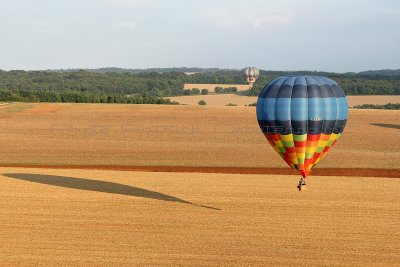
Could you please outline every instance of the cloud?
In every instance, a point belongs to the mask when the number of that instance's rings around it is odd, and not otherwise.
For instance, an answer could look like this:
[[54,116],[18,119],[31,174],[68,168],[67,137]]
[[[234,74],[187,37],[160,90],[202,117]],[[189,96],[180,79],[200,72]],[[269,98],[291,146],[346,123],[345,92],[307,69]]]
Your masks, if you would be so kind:
[[246,14],[246,19],[252,27],[260,29],[262,29],[268,26],[268,25],[277,24],[285,24],[290,23],[291,19],[289,15],[280,14],[270,12],[272,13],[255,16],[251,14]]
[[292,20],[292,16],[288,13],[283,14],[273,10],[248,9],[243,10],[239,10],[224,8],[220,8],[218,9],[209,10],[208,14],[208,18],[212,20],[216,26],[225,28],[238,29],[252,28],[255,29],[266,29],[271,26],[281,25],[290,23]]
[[137,25],[135,21],[124,21],[120,22],[117,26],[118,28],[123,29],[132,29],[136,28]]
[[152,8],[160,6],[161,3],[159,1],[155,0],[109,0],[113,3],[116,4],[125,8],[141,9],[148,8]]

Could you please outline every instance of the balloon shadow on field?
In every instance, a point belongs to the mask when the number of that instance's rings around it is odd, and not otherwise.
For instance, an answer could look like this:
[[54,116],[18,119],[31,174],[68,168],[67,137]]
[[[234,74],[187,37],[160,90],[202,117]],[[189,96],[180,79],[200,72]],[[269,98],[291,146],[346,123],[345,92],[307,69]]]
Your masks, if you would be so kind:
[[400,125],[396,124],[392,124],[376,123],[371,123],[370,125],[381,127],[388,128],[396,129],[400,129]]
[[157,192],[127,185],[117,183],[98,180],[60,176],[39,174],[19,173],[7,173],[3,176],[15,179],[38,183],[60,187],[91,191],[115,194],[137,197],[166,201],[182,203],[215,210],[219,210],[221,209],[208,206],[195,204],[191,202],[172,196]]

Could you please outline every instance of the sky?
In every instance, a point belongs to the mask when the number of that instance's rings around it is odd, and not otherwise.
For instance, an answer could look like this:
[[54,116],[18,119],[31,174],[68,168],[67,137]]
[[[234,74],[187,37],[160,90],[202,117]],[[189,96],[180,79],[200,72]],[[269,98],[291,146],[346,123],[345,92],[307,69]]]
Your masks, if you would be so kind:
[[400,1],[396,0],[254,0],[248,1],[224,0],[18,0],[0,0],[0,69],[6,70],[17,69],[33,70],[52,69],[116,67],[126,68],[209,67],[240,69],[251,65],[266,70],[312,70],[341,72],[400,68]]

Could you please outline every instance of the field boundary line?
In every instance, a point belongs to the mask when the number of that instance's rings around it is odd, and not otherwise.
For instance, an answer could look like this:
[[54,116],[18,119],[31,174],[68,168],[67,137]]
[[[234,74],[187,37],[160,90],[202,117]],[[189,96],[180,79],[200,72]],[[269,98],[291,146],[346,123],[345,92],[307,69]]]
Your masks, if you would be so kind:
[[[52,169],[76,169],[99,170],[131,171],[142,172],[178,172],[189,173],[215,173],[238,174],[261,174],[284,175],[299,175],[297,171],[287,168],[247,167],[216,167],[194,166],[130,166],[108,165],[74,165],[26,164],[0,164],[0,167],[7,168],[5,167],[14,168],[29,168]],[[314,176],[337,176],[360,177],[398,178],[400,178],[400,169],[388,169],[366,168],[320,168],[318,169],[314,169],[311,175]]]

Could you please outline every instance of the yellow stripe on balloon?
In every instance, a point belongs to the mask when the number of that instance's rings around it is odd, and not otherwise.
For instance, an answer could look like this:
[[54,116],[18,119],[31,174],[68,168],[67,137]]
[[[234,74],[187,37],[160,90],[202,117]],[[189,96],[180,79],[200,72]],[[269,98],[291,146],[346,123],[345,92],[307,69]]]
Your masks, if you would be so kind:
[[316,146],[312,147],[306,147],[306,153],[315,153]]
[[294,164],[298,164],[298,160],[296,156],[297,155],[291,156],[289,155],[290,158],[292,163]]
[[293,141],[293,135],[291,134],[283,135],[281,134],[280,136],[282,141]]

